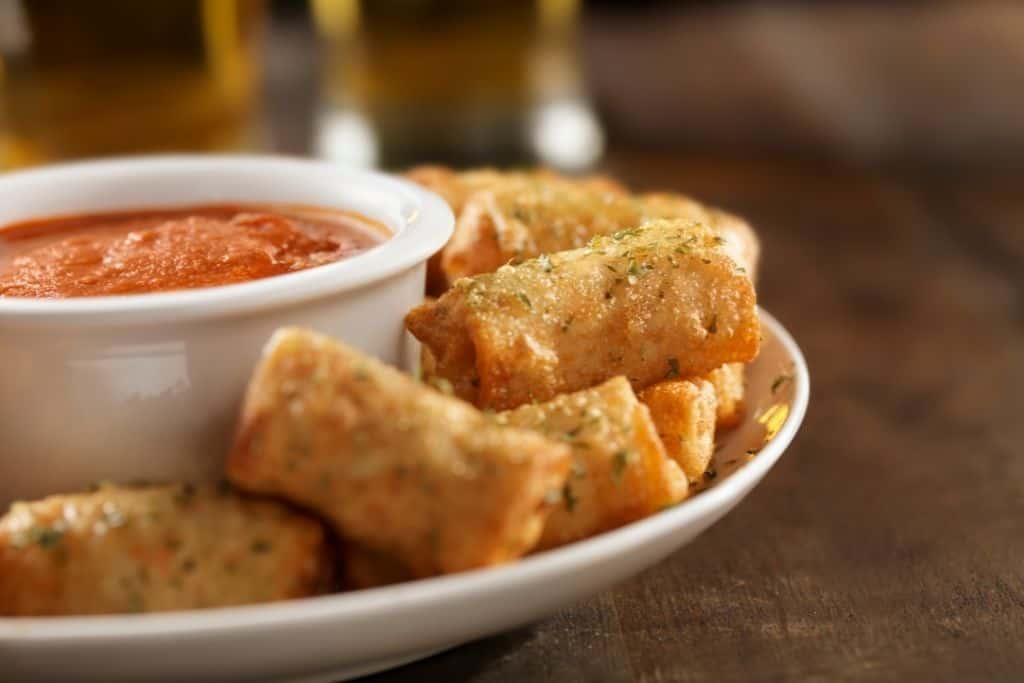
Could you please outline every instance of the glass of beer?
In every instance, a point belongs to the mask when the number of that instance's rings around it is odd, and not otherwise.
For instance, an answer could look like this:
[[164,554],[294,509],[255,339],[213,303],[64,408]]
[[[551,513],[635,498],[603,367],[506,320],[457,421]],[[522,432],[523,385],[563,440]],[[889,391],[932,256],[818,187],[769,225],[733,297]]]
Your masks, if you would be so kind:
[[254,144],[259,134],[255,105],[260,77],[258,52],[266,10],[261,0],[0,0],[0,170],[65,159],[159,151],[237,150]]
[[311,0],[315,21],[325,49],[321,104],[314,146],[320,156],[368,165],[400,166],[430,160],[462,165],[546,162],[559,167],[584,167],[596,159],[602,148],[601,131],[585,94],[576,46],[581,0]]

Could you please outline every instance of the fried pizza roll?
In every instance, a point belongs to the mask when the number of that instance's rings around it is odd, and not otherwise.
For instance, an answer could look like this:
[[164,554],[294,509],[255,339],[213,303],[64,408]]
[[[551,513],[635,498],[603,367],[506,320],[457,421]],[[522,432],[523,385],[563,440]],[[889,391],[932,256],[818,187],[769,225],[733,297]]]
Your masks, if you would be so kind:
[[222,487],[175,485],[130,488],[104,487],[92,493],[53,496],[31,503],[16,503],[0,522],[0,616],[78,615],[196,609],[266,602],[316,595],[332,588],[332,556],[322,523],[272,501],[252,500]]
[[716,427],[720,429],[726,429],[736,426],[743,418],[743,399],[745,391],[745,365],[741,363],[728,363],[708,373],[704,378],[712,384],[716,395],[717,411]]
[[238,436],[226,463],[229,479],[242,489],[280,497],[320,513],[343,539],[392,556],[418,577],[482,567],[513,559],[529,551],[538,539],[552,504],[548,502],[552,491],[561,491],[570,464],[570,448],[533,432],[503,427],[468,404],[433,390],[406,375],[329,338],[299,329],[282,329],[271,338],[253,375],[243,409]]
[[595,388],[561,395],[546,403],[523,406],[495,417],[504,424],[532,429],[569,444],[574,454],[569,477],[561,490],[557,506],[548,519],[536,550],[543,550],[586,538],[645,517],[683,499],[687,492],[687,480],[676,463],[668,457],[646,407],[639,403],[626,378],[616,377]]
[[692,380],[670,380],[653,385],[640,392],[639,397],[649,410],[660,438],[669,456],[682,470],[690,482],[699,482],[711,460],[714,450],[717,399],[714,386],[707,379]]
[[490,273],[460,280],[441,298],[413,309],[406,317],[407,328],[433,353],[436,374],[451,383],[456,395],[486,408],[505,409],[591,387],[620,374],[628,378],[636,391],[666,378],[702,375],[727,362],[746,362],[757,354],[760,332],[752,283],[723,252],[718,235],[701,225],[669,220],[648,222],[641,227],[593,239],[586,248],[548,255]]
[[723,240],[723,250],[745,271],[752,281],[756,281],[757,270],[760,258],[760,242],[752,227],[742,218],[716,208],[705,206],[686,196],[674,193],[661,192],[644,194],[639,197],[644,206],[645,215],[651,218],[678,218],[691,219],[713,227]]
[[633,196],[607,189],[603,184],[586,184],[541,183],[532,185],[515,184],[485,188],[467,196],[456,218],[455,233],[441,255],[441,268],[450,283],[459,278],[494,271],[503,264],[535,257],[539,255],[582,247],[590,238],[634,227],[649,219],[671,218],[699,222],[718,231],[730,256],[752,275],[756,264],[758,247],[754,234],[745,223],[725,213],[708,208],[685,196],[665,193]]
[[[570,178],[546,169],[500,171],[492,168],[479,168],[459,172],[442,166],[425,165],[412,168],[405,173],[406,177],[422,186],[439,194],[450,206],[457,221],[473,195],[481,190],[498,189],[508,193],[529,193],[541,188],[557,186],[585,188],[594,192],[625,194],[626,190],[615,181],[604,176],[589,176],[581,178]],[[449,247],[447,246],[428,260],[427,291],[431,294],[438,294],[447,289],[453,279],[447,278],[442,265],[443,254]]]

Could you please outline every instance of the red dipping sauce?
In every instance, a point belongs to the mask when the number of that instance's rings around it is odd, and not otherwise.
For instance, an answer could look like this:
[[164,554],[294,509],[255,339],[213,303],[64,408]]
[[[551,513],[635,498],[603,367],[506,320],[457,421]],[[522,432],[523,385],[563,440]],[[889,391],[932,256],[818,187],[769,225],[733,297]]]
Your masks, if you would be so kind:
[[366,250],[386,239],[387,230],[373,221],[354,214],[311,207],[271,207],[256,205],[218,205],[177,209],[77,215],[19,223],[0,228],[0,297],[61,298],[136,294],[200,288],[245,282],[299,271],[343,260]]

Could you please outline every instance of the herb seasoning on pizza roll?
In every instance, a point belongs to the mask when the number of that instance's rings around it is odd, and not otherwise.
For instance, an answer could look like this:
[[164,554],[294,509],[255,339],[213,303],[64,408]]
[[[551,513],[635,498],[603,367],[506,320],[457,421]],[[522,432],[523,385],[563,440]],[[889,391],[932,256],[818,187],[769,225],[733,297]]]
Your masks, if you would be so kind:
[[91,493],[52,496],[34,503],[16,503],[0,521],[0,615],[15,616],[79,615],[195,609],[274,601],[326,593],[332,588],[333,554],[323,524],[273,501],[259,501],[233,493],[227,487],[179,485],[135,487],[104,486]]
[[518,261],[549,253],[579,248],[594,236],[607,235],[636,226],[650,219],[682,219],[701,223],[718,232],[723,239],[726,253],[753,277],[759,249],[754,232],[740,219],[707,207],[685,196],[663,193],[636,196],[610,190],[600,184],[570,184],[549,182],[526,185],[512,183],[484,188],[465,197],[456,216],[455,233],[441,255],[441,268],[450,283],[459,278],[493,271],[505,263]]
[[745,362],[757,356],[760,334],[753,285],[721,248],[722,238],[706,227],[680,220],[661,220],[592,240],[585,248],[538,257],[517,266],[504,266],[496,272],[460,280],[441,298],[413,309],[406,317],[407,328],[433,353],[436,374],[452,383],[455,394],[482,407],[506,409],[594,386],[619,374],[627,377],[636,391],[667,378],[701,375],[729,362]]
[[[450,205],[457,223],[466,205],[477,205],[472,199],[475,193],[486,190],[495,190],[503,194],[530,194],[548,192],[560,187],[569,192],[578,190],[601,194],[611,193],[625,195],[627,191],[615,181],[603,176],[588,176],[581,178],[570,178],[547,169],[517,170],[501,171],[491,168],[480,168],[459,172],[442,166],[424,165],[407,170],[405,176],[420,185],[439,194]],[[457,276],[449,277],[442,264],[446,252],[453,247],[451,243],[432,257],[428,262],[427,291],[431,294],[438,294],[444,291]],[[455,250],[484,246],[475,239],[467,245],[461,237]],[[500,259],[491,271],[508,259]]]
[[283,329],[273,335],[252,378],[243,410],[239,432],[227,464],[229,479],[245,490],[278,496],[320,513],[343,539],[390,556],[418,577],[502,563],[528,552],[536,543],[552,505],[551,494],[562,490],[570,463],[570,448],[530,431],[504,427],[466,403],[437,392],[404,374],[327,337],[298,329]]
[[555,509],[548,518],[537,550],[547,549],[592,536],[645,517],[683,499],[687,492],[687,480],[676,463],[668,457],[646,407],[638,401],[626,378],[616,377],[595,388],[562,395],[546,403],[526,405],[497,415],[498,421],[513,426],[530,428],[572,446],[573,463]]

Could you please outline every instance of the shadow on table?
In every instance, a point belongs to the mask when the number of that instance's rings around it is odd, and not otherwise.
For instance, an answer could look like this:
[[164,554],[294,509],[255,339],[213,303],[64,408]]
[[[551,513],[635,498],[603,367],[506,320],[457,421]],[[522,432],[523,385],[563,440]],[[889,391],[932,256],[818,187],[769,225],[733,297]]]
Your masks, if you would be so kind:
[[407,681],[444,681],[467,680],[496,661],[516,651],[532,638],[534,627],[528,626],[508,632],[462,645],[427,658],[391,670],[368,676],[359,680],[368,683],[395,683]]

